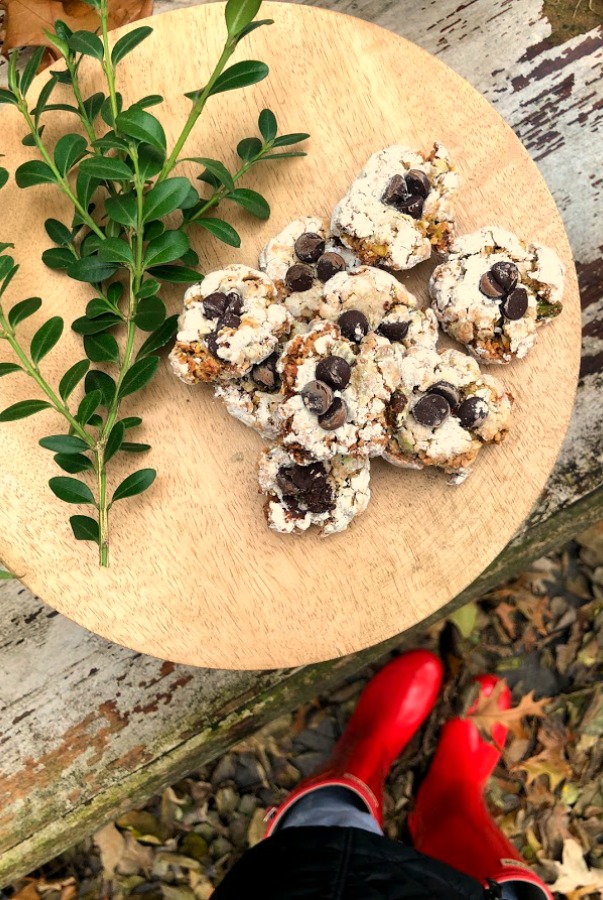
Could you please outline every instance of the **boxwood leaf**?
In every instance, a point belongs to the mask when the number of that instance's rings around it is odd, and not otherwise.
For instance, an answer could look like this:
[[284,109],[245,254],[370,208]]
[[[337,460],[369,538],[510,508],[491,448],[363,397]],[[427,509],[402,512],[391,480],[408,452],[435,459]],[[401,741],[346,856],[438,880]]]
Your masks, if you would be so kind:
[[94,497],[89,487],[76,479],[63,476],[57,476],[49,479],[49,485],[53,493],[60,499],[67,503],[80,504],[95,504]]
[[111,502],[114,503],[120,500],[140,494],[149,488],[153,483],[156,477],[156,471],[153,469],[142,469],[127,477],[118,487],[115,491]]
[[41,360],[45,356],[50,352],[59,340],[63,331],[64,323],[61,317],[56,316],[46,321],[33,336],[30,347],[30,354],[33,362],[37,365]]
[[27,417],[52,406],[49,402],[40,400],[27,400],[15,403],[0,413],[0,422],[4,422],[13,421]]
[[97,521],[87,516],[78,515],[70,517],[70,522],[74,536],[77,540],[92,541],[98,545],[100,538],[99,525]]
[[88,359],[83,359],[73,365],[63,376],[59,384],[59,393],[64,402],[66,401],[77,385],[89,370],[90,363]]

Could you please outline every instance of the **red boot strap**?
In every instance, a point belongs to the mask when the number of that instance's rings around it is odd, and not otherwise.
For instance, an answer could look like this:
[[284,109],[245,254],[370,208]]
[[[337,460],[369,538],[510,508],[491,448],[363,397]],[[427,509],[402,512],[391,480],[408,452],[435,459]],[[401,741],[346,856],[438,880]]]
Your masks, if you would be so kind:
[[286,813],[302,798],[319,789],[330,787],[342,787],[351,790],[366,804],[368,810],[377,820],[381,825],[381,809],[377,798],[369,786],[362,781],[356,776],[350,773],[344,773],[342,777],[322,780],[317,779],[317,783],[304,786],[301,790],[295,791],[278,807],[272,807],[267,810],[264,820],[267,824],[265,837],[270,837]]
[[502,896],[502,886],[508,882],[521,883],[535,887],[541,892],[542,900],[554,900],[551,890],[530,868],[523,860],[515,859],[500,859],[501,868],[486,880],[485,888],[487,897],[496,900]]

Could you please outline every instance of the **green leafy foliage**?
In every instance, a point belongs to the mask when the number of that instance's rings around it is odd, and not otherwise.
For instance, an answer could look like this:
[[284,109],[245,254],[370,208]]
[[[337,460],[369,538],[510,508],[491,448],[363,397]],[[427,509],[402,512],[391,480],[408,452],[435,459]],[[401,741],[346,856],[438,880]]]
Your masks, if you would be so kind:
[[117,116],[117,127],[119,131],[136,141],[148,144],[153,148],[165,154],[166,146],[166,137],[163,127],[157,118],[136,106],[134,106]]
[[122,398],[140,390],[148,384],[155,374],[159,364],[159,358],[155,356],[148,356],[136,361],[126,374],[122,382],[119,392],[119,397]]
[[225,15],[226,23],[229,35],[233,36],[239,34],[240,31],[251,23],[257,14],[261,5],[261,0],[228,0],[225,11]]
[[63,476],[55,476],[49,480],[49,487],[58,499],[71,504],[95,504],[94,497],[89,487],[76,479]]
[[84,471],[91,471],[93,468],[93,463],[89,458],[81,454],[57,454],[53,457],[55,462],[62,470],[72,474],[77,474]]
[[260,219],[268,219],[270,216],[270,206],[263,196],[257,192],[250,189],[243,188],[239,188],[232,191],[227,195],[229,199],[235,202],[256,217]]
[[215,81],[210,91],[210,95],[214,95],[218,93],[246,87],[260,82],[266,78],[269,73],[269,69],[267,65],[261,62],[253,60],[247,60],[235,64],[223,72]]
[[54,152],[54,158],[55,164],[60,173],[64,176],[86,155],[88,146],[86,139],[79,135],[75,134],[67,134],[60,138],[56,145]]
[[[204,88],[188,94],[194,103],[172,150],[168,148],[163,123],[148,110],[163,102],[161,95],[149,94],[125,107],[116,85],[116,67],[152,33],[150,26],[140,25],[118,39],[109,51],[103,45],[108,10],[106,0],[83,0],[99,12],[103,26],[95,32],[76,30],[58,19],[48,41],[66,61],[66,69],[53,71],[39,92],[35,106],[25,101],[45,50],[37,49],[20,76],[14,54],[9,61],[9,90],[0,89],[0,104],[16,105],[28,124],[23,143],[37,150],[39,158],[20,165],[14,176],[19,188],[53,184],[72,205],[71,217],[48,218],[44,226],[53,246],[43,252],[45,265],[93,288],[71,328],[81,337],[86,358],[72,363],[54,389],[46,381],[40,364],[56,345],[64,329],[62,317],[54,316],[37,328],[28,348],[20,345],[17,326],[40,309],[41,299],[33,297],[16,303],[5,314],[1,300],[18,269],[12,256],[3,255],[10,245],[0,243],[0,333],[14,349],[19,362],[0,361],[0,376],[16,374],[34,379],[43,396],[39,399],[23,400],[0,412],[0,423],[18,420],[49,408],[64,418],[64,432],[43,437],[39,445],[53,453],[57,466],[69,475],[51,479],[49,484],[56,497],[68,503],[98,506],[98,519],[78,514],[69,519],[75,539],[98,544],[101,565],[107,565],[107,521],[111,503],[141,494],[154,482],[156,472],[145,468],[125,478],[107,502],[107,465],[117,452],[148,453],[149,443],[125,440],[126,432],[142,424],[140,416],[120,417],[120,401],[145,388],[160,368],[159,353],[176,338],[179,316],[169,315],[160,294],[163,282],[182,286],[202,281],[198,248],[190,245],[188,234],[192,224],[231,247],[241,246],[238,231],[214,210],[225,198],[260,220],[270,216],[269,202],[257,191],[241,186],[241,180],[258,162],[305,155],[302,150],[286,150],[308,137],[300,133],[279,136],[277,118],[269,108],[260,110],[258,121],[259,134],[244,138],[236,148],[242,164],[231,171],[221,160],[207,156],[183,157],[184,144],[210,97],[259,83],[268,76],[268,66],[257,60],[230,61],[240,41],[271,19],[256,20],[262,0],[228,0],[225,9],[227,36],[222,53]],[[83,91],[78,70],[85,56],[106,76],[101,89],[87,96]],[[48,140],[57,133],[48,120],[54,112],[75,114],[82,129]],[[188,177],[173,175],[176,166],[184,162],[201,167],[193,185]],[[92,488],[72,475],[93,473],[97,500]],[[57,84],[72,88],[72,95],[52,96]],[[0,167],[0,189],[8,180],[8,171]]]
[[112,503],[137,495],[147,490],[153,483],[156,477],[156,471],[152,469],[141,469],[126,478],[118,487],[115,491],[112,498]]
[[37,160],[33,160],[24,163],[18,167],[15,173],[15,178],[17,185],[21,188],[26,188],[47,183],[55,183],[56,179],[52,170],[47,163]]
[[48,320],[34,335],[31,342],[30,353],[32,361],[37,365],[53,348],[59,340],[63,332],[64,322],[61,317],[55,316]]
[[70,435],[55,435],[43,438],[39,442],[40,446],[55,453],[68,455],[73,454],[78,454],[88,449],[87,444],[81,438]]
[[8,321],[11,327],[16,328],[18,324],[37,312],[43,304],[41,298],[36,297],[32,297],[19,302],[12,307],[8,314]]
[[205,218],[196,220],[196,224],[208,231],[225,244],[238,248],[241,243],[240,237],[234,228],[224,221],[216,218]]
[[152,33],[153,29],[148,26],[142,26],[133,30],[118,40],[113,49],[111,55],[111,59],[114,67],[128,54],[133,50]]
[[59,393],[62,399],[66,401],[89,370],[90,363],[88,359],[84,359],[71,366],[61,379],[59,386]]
[[70,522],[74,536],[77,540],[88,541],[92,541],[99,545],[100,538],[99,525],[97,521],[87,516],[78,515],[70,517]]
[[15,421],[32,415],[46,408],[51,408],[50,402],[39,400],[27,400],[15,403],[0,413],[0,422],[4,422]]

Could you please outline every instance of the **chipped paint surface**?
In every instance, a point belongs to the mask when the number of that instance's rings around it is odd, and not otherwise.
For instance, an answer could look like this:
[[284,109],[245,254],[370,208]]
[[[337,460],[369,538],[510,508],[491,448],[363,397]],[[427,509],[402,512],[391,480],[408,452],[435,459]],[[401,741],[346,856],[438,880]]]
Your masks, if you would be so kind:
[[[55,613],[16,583],[3,583],[0,594],[0,885],[96,827],[117,809],[144,797],[252,730],[261,719],[285,705],[290,707],[384,651],[384,647],[325,665],[297,671],[246,674],[193,669],[145,657],[106,642]],[[479,583],[481,589],[506,575],[510,566],[535,556],[602,512],[603,430],[603,260],[603,26],[575,35],[556,47],[563,20],[554,20],[555,36],[538,0],[333,0],[310,3],[329,7],[373,21],[401,34],[441,57],[488,97],[521,138],[544,174],[563,214],[576,259],[584,316],[583,377],[570,430],[555,471],[536,510],[508,552],[497,560]],[[191,4],[158,0],[157,12]]]

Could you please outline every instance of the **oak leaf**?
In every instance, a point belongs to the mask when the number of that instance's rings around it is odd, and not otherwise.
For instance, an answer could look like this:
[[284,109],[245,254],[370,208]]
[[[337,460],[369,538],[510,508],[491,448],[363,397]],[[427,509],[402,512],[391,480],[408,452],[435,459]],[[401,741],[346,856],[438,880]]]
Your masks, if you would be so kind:
[[[582,847],[574,838],[568,838],[563,841],[562,863],[551,861],[557,872],[557,879],[554,884],[549,886],[551,891],[568,894],[573,894],[574,897],[581,896],[598,891],[603,891],[603,869],[589,869],[584,859]],[[576,894],[578,889],[583,889]]]
[[485,737],[492,739],[492,728],[498,723],[505,725],[516,737],[521,738],[525,737],[525,729],[522,721],[525,716],[545,717],[545,706],[550,702],[548,698],[534,700],[534,691],[524,695],[516,706],[502,711],[497,704],[506,684],[504,680],[500,680],[497,684],[488,698],[482,694],[473,713],[469,717],[479,729]]
[[[47,65],[58,56],[57,52],[50,44],[43,30],[52,30],[57,19],[64,21],[72,30],[86,30],[95,31],[100,25],[97,11],[80,0],[10,0],[0,0],[0,8],[5,10],[3,55],[7,57],[13,48],[32,46],[44,46],[49,47]],[[153,0],[109,0],[109,28],[114,29],[151,15],[153,10]]]

